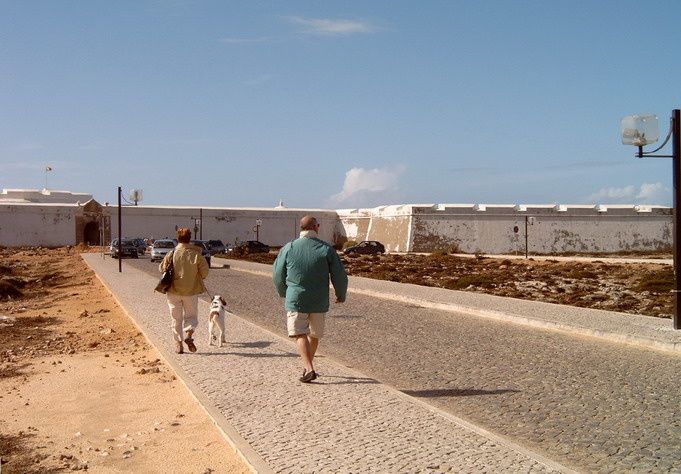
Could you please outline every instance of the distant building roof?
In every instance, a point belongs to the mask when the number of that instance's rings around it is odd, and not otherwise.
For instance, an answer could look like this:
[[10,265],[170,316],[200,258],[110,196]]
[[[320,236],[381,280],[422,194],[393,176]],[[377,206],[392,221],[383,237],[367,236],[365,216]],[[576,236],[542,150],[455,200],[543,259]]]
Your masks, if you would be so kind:
[[0,203],[49,203],[72,204],[79,202],[84,203],[93,199],[93,195],[86,193],[75,193],[67,191],[52,190],[44,189],[40,190],[34,189],[3,189],[0,193]]

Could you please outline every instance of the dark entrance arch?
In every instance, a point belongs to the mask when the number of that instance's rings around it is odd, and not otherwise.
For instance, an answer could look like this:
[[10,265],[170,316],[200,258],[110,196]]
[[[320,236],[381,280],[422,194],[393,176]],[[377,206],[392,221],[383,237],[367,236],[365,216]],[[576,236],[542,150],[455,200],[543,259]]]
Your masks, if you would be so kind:
[[89,245],[100,245],[100,231],[99,226],[97,222],[93,221],[86,224],[84,228],[84,235],[83,242]]

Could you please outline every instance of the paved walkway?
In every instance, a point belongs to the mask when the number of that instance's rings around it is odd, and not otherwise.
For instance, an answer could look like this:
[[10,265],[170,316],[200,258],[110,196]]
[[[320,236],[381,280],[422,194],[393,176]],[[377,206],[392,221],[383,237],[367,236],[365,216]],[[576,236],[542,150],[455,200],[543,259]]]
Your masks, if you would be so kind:
[[[485,419],[485,426],[550,455],[590,471],[628,466],[634,470],[666,470],[679,465],[678,442],[677,379],[681,331],[674,331],[669,320],[591,310],[351,277],[351,291],[366,294],[352,298],[334,317],[335,324],[357,314],[371,314],[374,321],[361,320],[364,332],[375,321],[394,328],[400,318],[396,312],[417,310],[425,332],[432,311],[450,311],[456,322],[430,339],[433,351],[441,356],[451,351],[460,363],[441,367],[432,385],[419,371],[406,378],[380,371],[362,350],[343,353],[343,342],[335,330],[326,347],[349,366],[375,369],[373,376],[403,390],[399,392],[322,356],[317,365],[323,375],[317,384],[305,386],[293,378],[300,365],[292,343],[259,326],[280,332],[279,302],[256,298],[253,293],[271,292],[270,266],[229,260],[234,271],[213,271],[210,283],[230,296],[231,304],[260,327],[234,316],[229,323],[229,346],[210,351],[199,338],[201,354],[180,356],[170,353],[164,296],[152,293],[140,302],[140,288],[154,287],[156,266],[143,262],[125,262],[124,275],[117,274],[117,262],[97,255],[85,257],[158,348],[162,351],[201,402],[258,471],[299,472],[444,472],[523,471],[568,470],[538,455],[451,415]],[[442,397],[451,381],[458,390],[480,377],[484,387],[513,387],[512,396]],[[556,363],[572,360],[614,371],[616,376],[605,374],[592,384],[582,380],[581,369]],[[462,331],[472,338],[483,337],[470,343],[492,350],[454,351],[468,345],[455,337]],[[484,415],[483,399],[491,403],[492,414],[512,416],[497,423]],[[504,347],[507,343],[538,346],[526,353]],[[403,352],[413,352],[416,335],[403,341]],[[296,431],[302,406],[310,423]],[[613,417],[611,401],[631,416]],[[522,330],[527,325],[553,329],[556,337],[545,331]],[[490,368],[503,360],[503,377]],[[344,331],[351,335],[356,319],[349,319]],[[589,338],[557,337],[561,334],[587,334]],[[401,357],[402,363],[414,368],[416,360]],[[599,338],[620,341],[615,344],[598,344]],[[575,350],[584,351],[584,357],[567,357]],[[656,351],[641,350],[622,341]],[[440,323],[449,319],[433,314]],[[561,353],[559,361],[548,355]],[[593,411],[595,419],[583,418]],[[539,350],[550,345],[554,351]],[[515,323],[515,328],[498,320]],[[456,374],[459,366],[466,374]]]
[[[124,272],[120,274],[114,260],[87,253],[84,258],[150,340],[161,352],[246,460],[259,472],[571,472],[568,468],[413,398],[326,358],[320,358],[317,365],[322,376],[315,384],[301,384],[291,377],[301,367],[294,346],[290,341],[235,316],[230,316],[228,323],[228,345],[222,348],[209,347],[201,339],[205,326],[199,330],[197,338],[201,350],[195,354],[175,355],[173,350],[165,297],[152,291],[157,279],[124,263]],[[199,312],[207,314],[209,306],[201,300]]]

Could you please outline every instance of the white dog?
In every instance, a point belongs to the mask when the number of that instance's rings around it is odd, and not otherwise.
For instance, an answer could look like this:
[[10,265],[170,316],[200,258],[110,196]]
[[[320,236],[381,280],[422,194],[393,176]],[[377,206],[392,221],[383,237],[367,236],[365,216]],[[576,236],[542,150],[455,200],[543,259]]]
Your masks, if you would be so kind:
[[[213,341],[217,341],[217,346],[222,348],[222,344],[226,342],[225,337],[225,319],[226,301],[219,295],[215,295],[212,300],[210,306],[210,311],[208,324],[209,334],[209,345],[213,345]],[[215,333],[217,329],[217,335]]]

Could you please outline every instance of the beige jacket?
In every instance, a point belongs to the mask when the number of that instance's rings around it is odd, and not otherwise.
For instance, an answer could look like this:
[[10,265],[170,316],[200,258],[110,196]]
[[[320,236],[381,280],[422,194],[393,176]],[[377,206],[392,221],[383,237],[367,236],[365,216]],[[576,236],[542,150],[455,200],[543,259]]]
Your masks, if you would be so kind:
[[[169,293],[185,296],[198,295],[206,291],[203,282],[209,272],[209,268],[206,260],[202,255],[201,250],[198,246],[179,243],[172,253],[174,272],[174,278]],[[159,266],[160,272],[165,272],[169,264],[171,253],[169,252]]]

